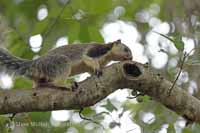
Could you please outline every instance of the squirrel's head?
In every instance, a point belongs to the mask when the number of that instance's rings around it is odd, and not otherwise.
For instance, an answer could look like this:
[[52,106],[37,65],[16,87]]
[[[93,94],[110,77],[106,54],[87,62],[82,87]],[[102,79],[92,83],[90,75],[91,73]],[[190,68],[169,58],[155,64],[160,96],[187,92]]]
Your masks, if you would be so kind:
[[114,60],[117,61],[132,60],[132,53],[130,49],[124,44],[120,41],[122,40],[119,40],[112,42],[109,44],[113,46],[112,47],[111,52],[113,58],[114,56]]

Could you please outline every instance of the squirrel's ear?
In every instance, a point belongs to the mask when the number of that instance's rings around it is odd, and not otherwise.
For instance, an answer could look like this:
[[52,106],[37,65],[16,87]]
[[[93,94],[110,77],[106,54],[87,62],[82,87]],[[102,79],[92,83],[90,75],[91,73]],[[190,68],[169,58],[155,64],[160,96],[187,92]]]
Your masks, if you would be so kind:
[[119,38],[118,40],[108,43],[110,48],[114,48],[113,47],[118,45],[121,44],[121,40]]
[[119,39],[115,41],[116,43],[120,44],[121,43],[121,39]]
[[115,45],[120,45],[121,44],[121,40],[119,39],[115,41],[112,43]]

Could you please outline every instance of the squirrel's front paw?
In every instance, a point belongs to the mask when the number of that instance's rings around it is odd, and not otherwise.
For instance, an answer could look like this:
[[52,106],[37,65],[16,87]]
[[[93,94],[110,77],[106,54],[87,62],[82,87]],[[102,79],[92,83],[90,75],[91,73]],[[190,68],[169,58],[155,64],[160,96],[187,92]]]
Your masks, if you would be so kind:
[[99,70],[95,70],[95,73],[97,76],[98,77],[102,76],[103,72],[102,74],[102,70],[98,69]]
[[74,80],[71,87],[73,92],[74,91],[78,88],[78,83],[75,81]]

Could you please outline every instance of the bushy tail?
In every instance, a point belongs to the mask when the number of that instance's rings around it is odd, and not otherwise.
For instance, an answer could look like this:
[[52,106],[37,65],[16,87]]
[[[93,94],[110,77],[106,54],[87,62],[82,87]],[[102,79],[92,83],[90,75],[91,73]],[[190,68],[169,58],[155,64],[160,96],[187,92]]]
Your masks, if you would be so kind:
[[2,48],[0,48],[0,70],[1,72],[5,72],[10,74],[19,75],[24,75],[29,67],[31,63],[31,61],[19,58],[12,55],[6,50]]

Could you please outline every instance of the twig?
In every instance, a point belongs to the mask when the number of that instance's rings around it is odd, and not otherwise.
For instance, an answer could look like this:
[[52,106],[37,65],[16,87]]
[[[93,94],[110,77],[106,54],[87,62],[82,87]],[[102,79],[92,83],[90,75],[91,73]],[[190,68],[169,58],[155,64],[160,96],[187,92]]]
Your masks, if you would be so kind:
[[100,124],[100,123],[89,118],[84,117],[82,114],[82,113],[84,109],[85,108],[81,108],[79,111],[79,116],[81,119],[89,121],[96,124],[100,126],[104,129],[105,129],[103,125]]
[[167,95],[170,96],[173,89],[177,81],[178,80],[183,69],[184,64],[186,59],[195,48],[193,49],[188,53],[185,52],[183,58],[183,60],[181,62],[180,69],[177,76],[172,85],[170,88],[170,90],[169,88],[167,93],[169,94]]
[[14,121],[13,120],[17,113],[14,113],[9,117],[10,121]]
[[133,99],[138,97],[139,96],[144,96],[144,94],[138,93],[140,94],[136,94],[135,96],[129,96],[126,98],[130,99]]

